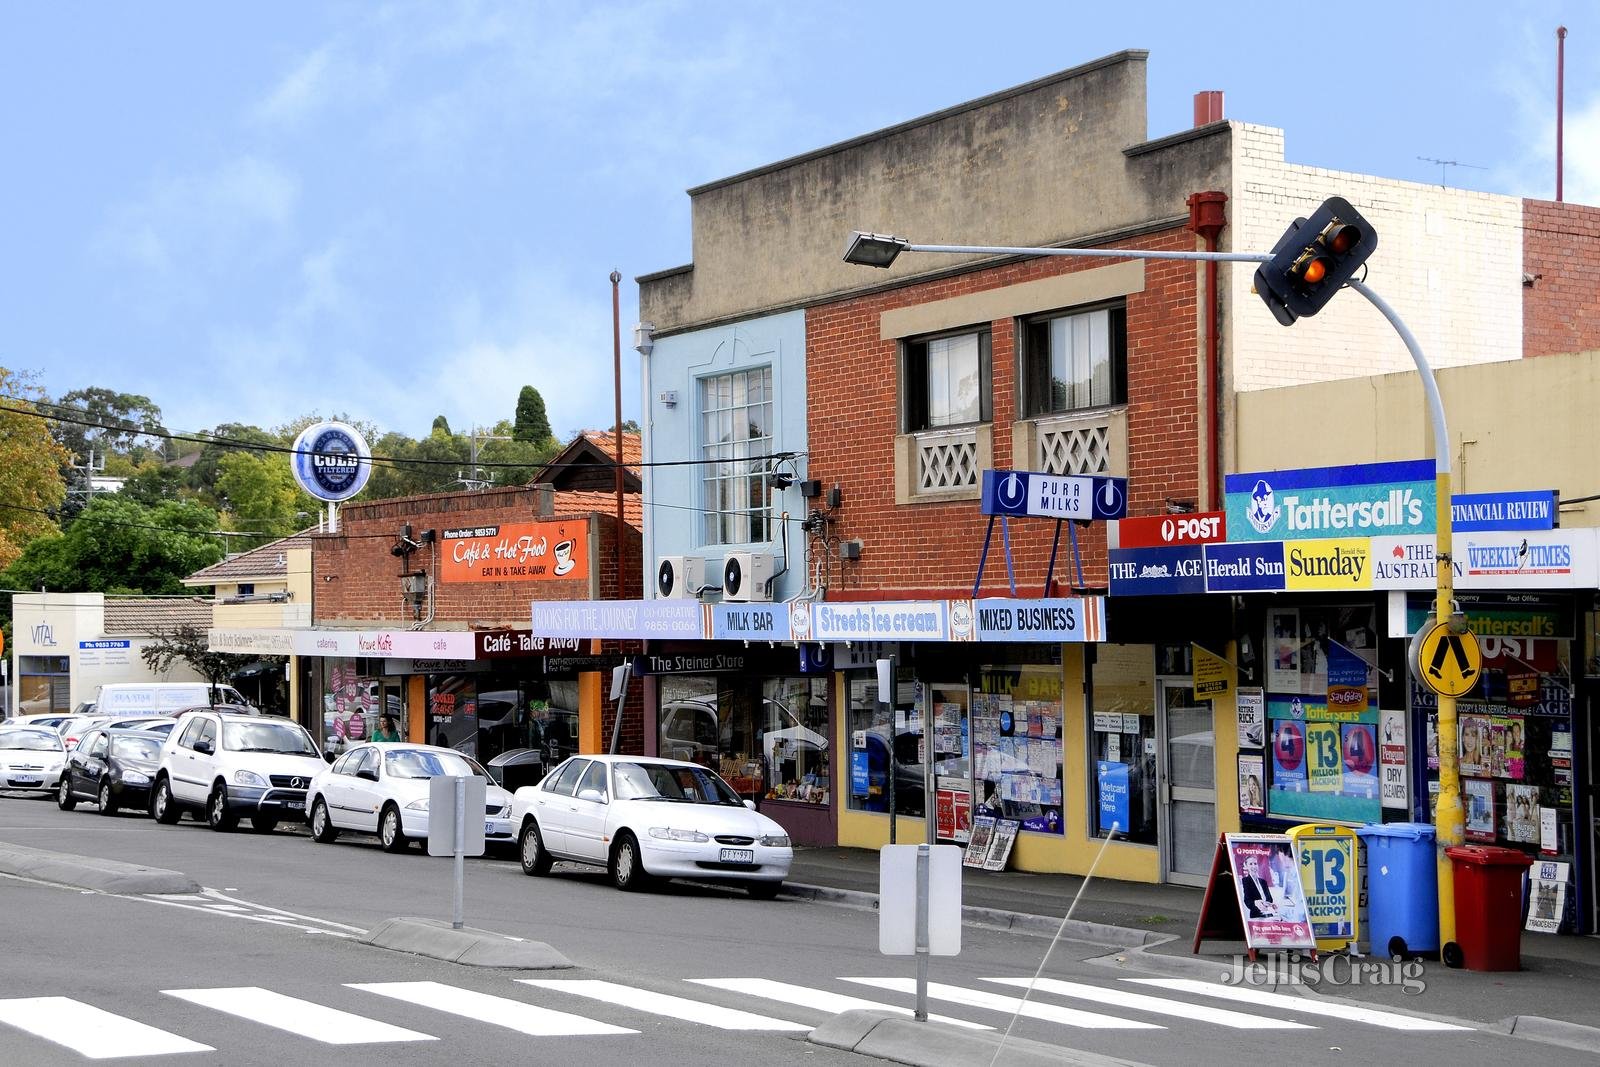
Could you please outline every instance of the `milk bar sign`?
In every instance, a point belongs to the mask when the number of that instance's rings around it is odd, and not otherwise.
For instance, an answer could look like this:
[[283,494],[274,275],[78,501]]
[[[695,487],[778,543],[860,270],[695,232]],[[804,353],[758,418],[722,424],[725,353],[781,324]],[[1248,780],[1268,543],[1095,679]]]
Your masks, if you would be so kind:
[[1034,472],[995,469],[983,471],[982,512],[994,516],[1022,516],[1082,520],[1120,519],[1126,513],[1127,479],[1117,477],[1057,475]]

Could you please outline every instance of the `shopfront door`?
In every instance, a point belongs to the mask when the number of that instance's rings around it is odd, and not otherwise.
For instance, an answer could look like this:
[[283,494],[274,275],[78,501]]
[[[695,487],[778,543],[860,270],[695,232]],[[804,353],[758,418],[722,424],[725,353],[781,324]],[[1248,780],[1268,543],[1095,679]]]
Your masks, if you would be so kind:
[[1163,765],[1158,769],[1161,785],[1161,851],[1164,880],[1181,884],[1204,885],[1210,872],[1217,838],[1213,712],[1209,702],[1195,700],[1189,678],[1157,678],[1159,745]]

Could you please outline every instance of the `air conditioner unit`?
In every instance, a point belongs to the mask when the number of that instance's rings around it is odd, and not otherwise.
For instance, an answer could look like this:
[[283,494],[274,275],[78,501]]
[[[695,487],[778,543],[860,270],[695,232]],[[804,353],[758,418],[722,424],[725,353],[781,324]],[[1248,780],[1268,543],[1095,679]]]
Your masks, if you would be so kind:
[[402,592],[409,595],[422,595],[426,593],[428,588],[428,576],[424,574],[407,574],[401,576]]
[[705,585],[705,560],[697,556],[663,556],[658,559],[656,595],[661,599],[695,598]]
[[775,558],[772,554],[744,552],[731,552],[726,557],[723,569],[723,601],[728,602],[766,602],[772,599],[769,584],[774,575],[776,564]]

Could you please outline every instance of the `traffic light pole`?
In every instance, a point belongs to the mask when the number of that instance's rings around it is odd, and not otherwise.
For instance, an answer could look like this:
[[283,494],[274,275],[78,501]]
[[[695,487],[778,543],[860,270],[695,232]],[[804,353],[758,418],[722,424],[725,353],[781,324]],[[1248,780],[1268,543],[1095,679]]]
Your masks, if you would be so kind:
[[[1454,613],[1452,512],[1451,507],[1451,450],[1444,409],[1434,374],[1413,334],[1391,306],[1362,282],[1352,279],[1347,283],[1377,308],[1398,332],[1420,373],[1431,416],[1436,475],[1436,535],[1435,558],[1436,584],[1435,619],[1448,622]],[[1440,948],[1444,949],[1456,941],[1456,921],[1453,870],[1445,849],[1464,843],[1463,809],[1461,804],[1456,696],[1441,693],[1437,697],[1437,739],[1440,787],[1435,816]]]
[[[1431,417],[1436,471],[1436,618],[1448,622],[1454,614],[1450,444],[1442,401],[1434,374],[1417,340],[1395,310],[1363,282],[1347,277],[1332,282],[1349,286],[1367,299],[1392,325],[1407,348],[1421,377]],[[845,254],[845,261],[860,265],[888,268],[900,252],[1135,259],[1270,263],[1279,253],[1154,251],[1107,248],[1067,248],[915,244],[894,236],[855,232]],[[1437,734],[1440,793],[1435,813],[1440,949],[1455,943],[1456,923],[1452,868],[1444,850],[1464,842],[1457,737],[1456,697],[1439,694]],[[1373,242],[1363,239],[1363,258],[1371,253]],[[1335,199],[1324,205],[1324,213],[1332,203],[1348,210],[1346,202]],[[1307,227],[1307,234],[1317,232],[1320,222]],[[1351,209],[1347,213],[1360,224],[1359,216]]]

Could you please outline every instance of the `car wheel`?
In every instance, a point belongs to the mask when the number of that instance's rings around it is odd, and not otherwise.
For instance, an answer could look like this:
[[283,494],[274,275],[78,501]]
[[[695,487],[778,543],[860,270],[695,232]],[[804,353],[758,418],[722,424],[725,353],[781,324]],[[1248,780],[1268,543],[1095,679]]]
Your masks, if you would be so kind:
[[379,834],[382,846],[385,851],[393,853],[404,851],[409,843],[403,832],[400,813],[393,805],[388,805],[384,809],[380,819]]
[[251,816],[250,820],[253,831],[264,834],[273,832],[279,824],[279,817],[275,814],[257,814]]
[[207,802],[206,813],[207,824],[216,832],[229,832],[237,828],[238,816],[228,808],[226,788],[220,781],[214,788]]
[[171,792],[169,781],[165,776],[159,777],[151,794],[151,815],[158,823],[169,825],[176,824],[181,816],[181,812]]
[[519,839],[520,860],[522,869],[525,874],[531,876],[548,874],[551,868],[552,860],[544,847],[541,834],[536,822],[530,818],[522,829]]
[[616,888],[626,891],[636,891],[646,888],[650,879],[643,866],[637,842],[631,833],[625,832],[620,835],[612,853],[610,872],[612,883]]
[[757,900],[774,900],[782,888],[782,882],[776,881],[753,881],[746,883],[745,888],[750,897]]
[[57,799],[58,807],[64,811],[71,811],[76,807],[77,801],[71,790],[70,777],[64,772],[59,781],[57,789]]
[[318,796],[313,805],[310,823],[313,840],[318,843],[331,843],[337,837],[338,831],[331,821],[324,800]]
[[102,781],[97,794],[100,814],[109,816],[115,814],[117,807],[116,801],[113,795],[109,781]]

